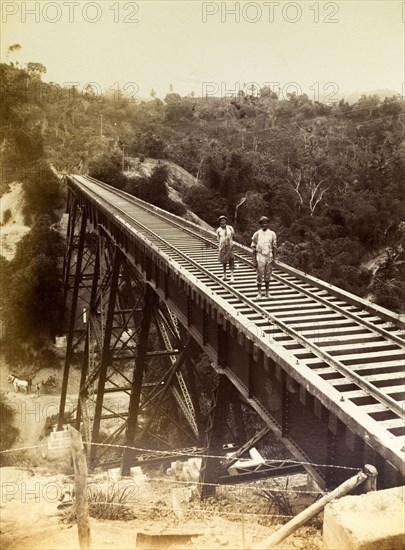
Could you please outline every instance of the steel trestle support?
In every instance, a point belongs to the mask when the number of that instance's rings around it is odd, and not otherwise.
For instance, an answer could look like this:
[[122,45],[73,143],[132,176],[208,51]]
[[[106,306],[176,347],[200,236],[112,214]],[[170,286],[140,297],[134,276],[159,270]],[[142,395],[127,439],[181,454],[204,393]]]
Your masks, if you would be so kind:
[[122,475],[129,475],[130,463],[133,453],[128,447],[133,446],[137,425],[142,385],[143,378],[145,367],[145,362],[147,350],[147,345],[152,317],[152,309],[156,299],[156,294],[154,294],[150,286],[147,286],[145,295],[143,312],[140,331],[140,338],[138,350],[138,355],[135,364],[133,375],[132,387],[129,405],[126,437],[125,442],[127,447],[124,451],[122,462]]
[[[82,214],[76,265],[75,276],[70,314],[70,318],[67,339],[67,346],[62,384],[60,404],[58,424],[58,430],[61,430],[63,426],[68,382],[70,365],[73,355],[73,344],[76,319],[76,315],[79,293],[79,289],[81,277],[81,269],[83,254],[85,239],[85,233],[87,221],[87,216],[83,211]],[[71,238],[74,239],[74,230],[73,228]],[[70,265],[68,261],[66,268],[69,269]],[[66,275],[65,281],[69,279],[69,275]]]
[[[81,432],[88,447],[91,467],[98,465],[102,456],[109,453],[107,460],[115,460],[108,447],[101,447],[105,443],[131,446],[142,441],[150,448],[154,442],[158,444],[157,450],[176,448],[171,441],[166,441],[158,426],[154,426],[161,419],[176,426],[182,445],[198,444],[199,433],[192,415],[200,409],[194,379],[191,390],[181,372],[184,363],[187,367],[187,345],[182,342],[175,317],[160,299],[150,284],[145,283],[143,274],[133,265],[114,238],[102,224],[91,225],[86,211],[71,193],[69,201],[68,247],[64,263],[64,282],[70,309],[70,316],[58,424],[59,431],[68,420]],[[74,410],[66,411],[67,395],[71,364],[80,358],[81,365],[80,383],[77,404]],[[128,448],[123,454],[120,450],[123,472],[129,472],[134,455]],[[179,412],[185,415],[186,423],[178,419]]]

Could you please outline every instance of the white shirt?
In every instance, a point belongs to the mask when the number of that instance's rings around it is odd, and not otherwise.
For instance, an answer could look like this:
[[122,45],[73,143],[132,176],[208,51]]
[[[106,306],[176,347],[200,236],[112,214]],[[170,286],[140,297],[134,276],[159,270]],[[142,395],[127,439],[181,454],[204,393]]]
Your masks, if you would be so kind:
[[273,252],[277,245],[277,238],[275,232],[268,229],[264,230],[260,229],[253,234],[251,246],[253,250],[255,250],[260,254],[265,256],[269,256],[275,253]]
[[220,246],[227,240],[231,246],[233,243],[233,237],[235,234],[235,232],[232,226],[228,225],[224,226],[226,227],[219,227],[216,231],[218,241]]

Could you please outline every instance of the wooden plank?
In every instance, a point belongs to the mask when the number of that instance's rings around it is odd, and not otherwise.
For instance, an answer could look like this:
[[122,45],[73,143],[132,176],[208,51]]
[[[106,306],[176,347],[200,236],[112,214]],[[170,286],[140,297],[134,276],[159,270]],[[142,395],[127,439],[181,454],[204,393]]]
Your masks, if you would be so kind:
[[358,405],[362,408],[360,409],[367,414],[377,413],[382,412],[387,412],[389,409],[384,405],[380,403],[374,403],[376,404],[364,405]]
[[[361,377],[365,380],[372,383],[376,382],[389,381],[393,382],[395,380],[405,380],[405,375],[403,372],[383,374],[372,375]],[[356,382],[350,382],[346,377],[341,379],[335,379],[327,381],[332,385],[337,388],[342,385],[345,385]],[[382,390],[385,388],[378,388]]]
[[404,420],[401,418],[393,418],[395,419],[385,420],[380,420],[379,423],[381,425],[388,430],[391,429],[404,427]]
[[319,333],[315,336],[319,346],[323,348],[329,344],[337,347],[335,348],[339,350],[341,345],[366,344],[377,342],[381,342],[385,341],[381,337],[370,332],[356,333],[358,334],[348,333],[341,333],[337,330],[328,335],[325,336]]
[[[350,333],[369,332],[376,333],[363,325],[357,323],[353,320],[345,318],[342,318],[325,322],[319,320],[318,326],[319,331],[338,330],[341,334]],[[391,328],[379,318],[372,318],[372,323],[380,326],[387,331]],[[393,333],[399,332],[392,328]],[[303,329],[303,335],[307,329],[307,328]]]
[[291,295],[277,294],[274,289],[270,289],[272,307],[279,308],[284,308],[288,309],[293,308],[298,304],[301,306],[311,305],[310,306],[319,306],[315,300],[308,297],[303,297],[298,294],[290,296]]
[[[353,322],[351,321],[343,320],[340,322],[330,322],[316,324],[314,328],[306,327],[300,330],[301,335],[306,337],[315,335],[319,338],[325,338],[343,335],[342,336],[354,337],[372,333],[367,328],[361,327]],[[284,333],[281,329],[277,329],[275,334],[280,335],[280,343],[283,339],[288,340],[290,337]]]
[[305,325],[312,324],[315,329],[319,322],[324,322],[328,321],[339,320],[343,318],[337,314],[337,313],[325,310],[325,312],[321,318],[315,319],[312,317],[298,317],[300,318],[292,317],[284,317],[283,320],[284,323],[294,324],[293,327],[298,325],[301,327]]
[[[378,352],[378,356],[374,353],[363,353],[358,356],[354,354],[350,354],[342,356],[339,356],[339,361],[344,362],[347,366],[351,366],[357,363],[361,364],[362,362],[366,363],[374,363],[382,360],[395,360],[404,361],[404,352],[401,350],[391,350],[384,352]],[[305,359],[305,364],[310,365],[314,365],[323,361],[319,358],[314,358],[312,359]]]
[[[325,351],[342,361],[342,357],[355,358],[359,355],[367,355],[371,354],[378,357],[382,354],[388,354],[392,352],[396,352],[405,359],[404,351],[400,349],[392,343],[384,341],[380,341],[376,342],[369,342],[362,344],[353,345],[349,343],[336,344],[331,342],[328,345],[322,346],[322,351]],[[297,358],[303,359],[305,358],[305,354],[300,352],[294,354]],[[310,354],[307,350],[306,354]]]
[[[326,315],[332,312],[324,306],[316,306],[312,308],[308,307],[300,307],[296,308],[295,313],[291,314],[290,312],[278,313],[276,317],[283,320],[286,318],[290,318],[293,322],[297,318],[302,317],[308,319],[315,316],[316,317],[319,315]],[[272,312],[273,314],[273,309]]]
[[[401,394],[405,397],[405,391],[401,385],[393,385],[391,386],[387,386],[379,389],[387,395],[397,394]],[[344,398],[349,400],[358,398],[363,397],[368,395],[364,390],[358,389],[360,390],[353,390],[341,393]],[[398,401],[399,405],[403,401]]]
[[[389,371],[389,369],[394,370],[403,370],[403,365],[402,361],[392,360],[394,361],[389,361],[377,363],[367,363],[363,365],[356,365],[353,370],[357,373],[361,373],[363,371],[371,370],[376,371],[381,369],[387,369],[387,374]],[[332,367],[325,367],[321,368],[316,368],[312,370],[321,376],[336,373],[336,369]]]
[[[310,342],[318,347],[320,351],[325,351],[336,357],[349,352],[357,352],[357,350],[366,349],[374,345],[375,346],[380,343],[385,350],[388,344],[377,340],[371,336],[369,339],[361,338],[355,339],[349,336],[347,340],[340,341],[337,335],[335,336],[336,341],[332,335],[326,338],[319,337],[315,330],[311,335],[304,336],[298,329],[298,335],[305,338]],[[289,341],[282,339],[277,339],[287,350],[291,350],[295,356],[302,360],[315,354],[311,352],[308,352],[305,346],[291,337]],[[304,351],[295,351],[302,347]],[[364,344],[361,349],[358,344]]]
[[281,262],[277,262],[280,267],[284,271],[297,277],[301,281],[305,281],[317,287],[326,290],[328,293],[341,298],[350,303],[362,308],[375,315],[376,314],[380,317],[394,324],[400,328],[405,328],[405,322],[401,319],[399,315],[384,308],[361,298],[339,288],[329,284],[317,278],[304,273]]
[[[291,301],[290,299],[287,303],[279,298],[270,287],[271,302],[272,310],[275,309],[286,307],[286,310],[291,305],[291,309],[296,310],[296,304],[302,304],[302,306],[315,304],[315,302],[311,302],[310,300],[300,301],[299,296],[291,296]],[[245,287],[239,289],[232,284],[232,288],[236,288],[239,292],[243,293],[246,297],[251,298],[257,294],[257,285],[255,285],[250,288]],[[229,301],[230,303],[234,302],[235,303],[239,302],[240,305],[236,306],[239,310],[251,311],[251,309],[246,303],[242,302],[235,295],[235,298],[230,298]],[[224,295],[228,292],[224,290],[222,292],[218,290],[218,294],[222,294]]]
[[383,353],[395,351],[405,359],[405,351],[391,342],[383,341],[368,341],[363,344],[359,343],[353,346],[349,343],[341,345],[336,345],[331,342],[330,346],[322,346],[322,349],[330,352],[334,356],[339,356],[346,355],[345,351],[354,355],[359,354],[370,353],[379,355]]

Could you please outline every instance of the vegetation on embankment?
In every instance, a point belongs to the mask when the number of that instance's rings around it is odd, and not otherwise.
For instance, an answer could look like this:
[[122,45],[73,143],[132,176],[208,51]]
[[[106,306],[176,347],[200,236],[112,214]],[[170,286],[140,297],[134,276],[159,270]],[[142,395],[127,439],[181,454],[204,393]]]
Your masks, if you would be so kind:
[[[357,294],[371,298],[381,305],[402,312],[405,302],[405,226],[403,220],[405,199],[402,181],[405,165],[405,149],[403,139],[403,105],[400,98],[362,97],[354,106],[344,102],[331,106],[312,101],[306,96],[291,96],[285,101],[263,89],[260,97],[242,95],[233,99],[180,98],[177,94],[168,94],[164,102],[158,99],[136,105],[127,104],[125,108],[128,114],[112,155],[116,172],[121,174],[122,157],[117,148],[125,146],[126,154],[141,159],[146,156],[175,162],[197,178],[195,185],[177,189],[188,208],[213,226],[219,213],[226,213],[236,229],[238,238],[248,245],[262,213],[270,216],[280,241],[280,258],[289,264]],[[181,215],[181,207],[168,203],[162,166],[158,174],[128,182],[117,179],[120,187],[149,201]],[[386,259],[374,274],[364,266],[370,259],[378,255],[386,250]],[[109,163],[104,154],[102,162],[97,159],[91,164],[92,174],[98,174],[95,165]]]
[[[370,297],[380,304],[398,311],[402,310],[405,296],[404,229],[402,221],[405,202],[402,180],[405,166],[403,104],[399,96],[382,99],[377,96],[364,96],[351,106],[343,100],[330,106],[292,93],[286,99],[265,88],[251,95],[240,93],[236,97],[220,98],[181,97],[172,91],[162,101],[153,94],[149,101],[135,101],[117,92],[101,95],[89,84],[82,90],[41,82],[41,70],[34,63],[30,71],[2,65],[1,70],[7,85],[17,90],[8,106],[17,118],[23,111],[29,115],[16,133],[14,123],[7,131],[7,120],[1,131],[15,148],[37,136],[41,145],[27,147],[31,159],[38,158],[43,151],[58,170],[72,172],[91,170],[100,177],[109,173],[113,163],[111,182],[163,207],[182,214],[180,205],[168,201],[164,168],[159,168],[149,177],[128,180],[121,173],[126,157],[165,159],[176,163],[194,176],[197,184],[179,191],[187,207],[213,226],[219,214],[226,213],[236,228],[238,238],[248,244],[261,214],[269,215],[280,241],[280,258],[294,266],[360,295]],[[364,267],[367,262],[387,249],[387,259],[374,275]],[[24,109],[15,109],[15,101],[22,101]]]
[[[30,71],[16,69],[6,65],[0,65],[0,78],[2,90],[2,101],[0,105],[0,141],[2,145],[0,151],[3,174],[0,192],[5,193],[12,182],[21,182],[24,193],[23,203],[17,206],[30,230],[18,243],[13,259],[8,261],[0,255],[0,308],[2,321],[2,350],[8,362],[18,371],[18,363],[33,362],[35,357],[49,355],[48,349],[55,335],[62,332],[64,309],[61,281],[61,262],[64,252],[63,238],[52,226],[58,219],[57,210],[63,206],[64,194],[58,178],[47,161],[44,144],[44,133],[47,122],[47,109],[32,91],[38,89],[41,77],[34,63]],[[3,212],[2,224],[12,224],[11,213]]]

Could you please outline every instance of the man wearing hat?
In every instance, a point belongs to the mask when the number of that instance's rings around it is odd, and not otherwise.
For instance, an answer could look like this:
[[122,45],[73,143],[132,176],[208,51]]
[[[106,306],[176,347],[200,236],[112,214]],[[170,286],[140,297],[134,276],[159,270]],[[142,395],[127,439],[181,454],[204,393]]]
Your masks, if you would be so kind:
[[253,250],[253,262],[257,271],[257,282],[258,290],[257,299],[262,299],[262,293],[261,291],[263,279],[265,284],[265,297],[270,299],[269,289],[272,270],[273,266],[273,262],[276,258],[277,248],[277,238],[275,232],[270,230],[268,226],[270,220],[267,216],[262,216],[259,221],[261,228],[253,234],[251,246]]
[[234,262],[233,243],[233,239],[235,232],[232,226],[228,225],[226,216],[222,215],[218,218],[219,227],[216,232],[219,245],[219,254],[218,259],[223,265],[223,280],[227,281],[227,265],[229,264],[230,271],[231,273],[230,282],[234,282]]

